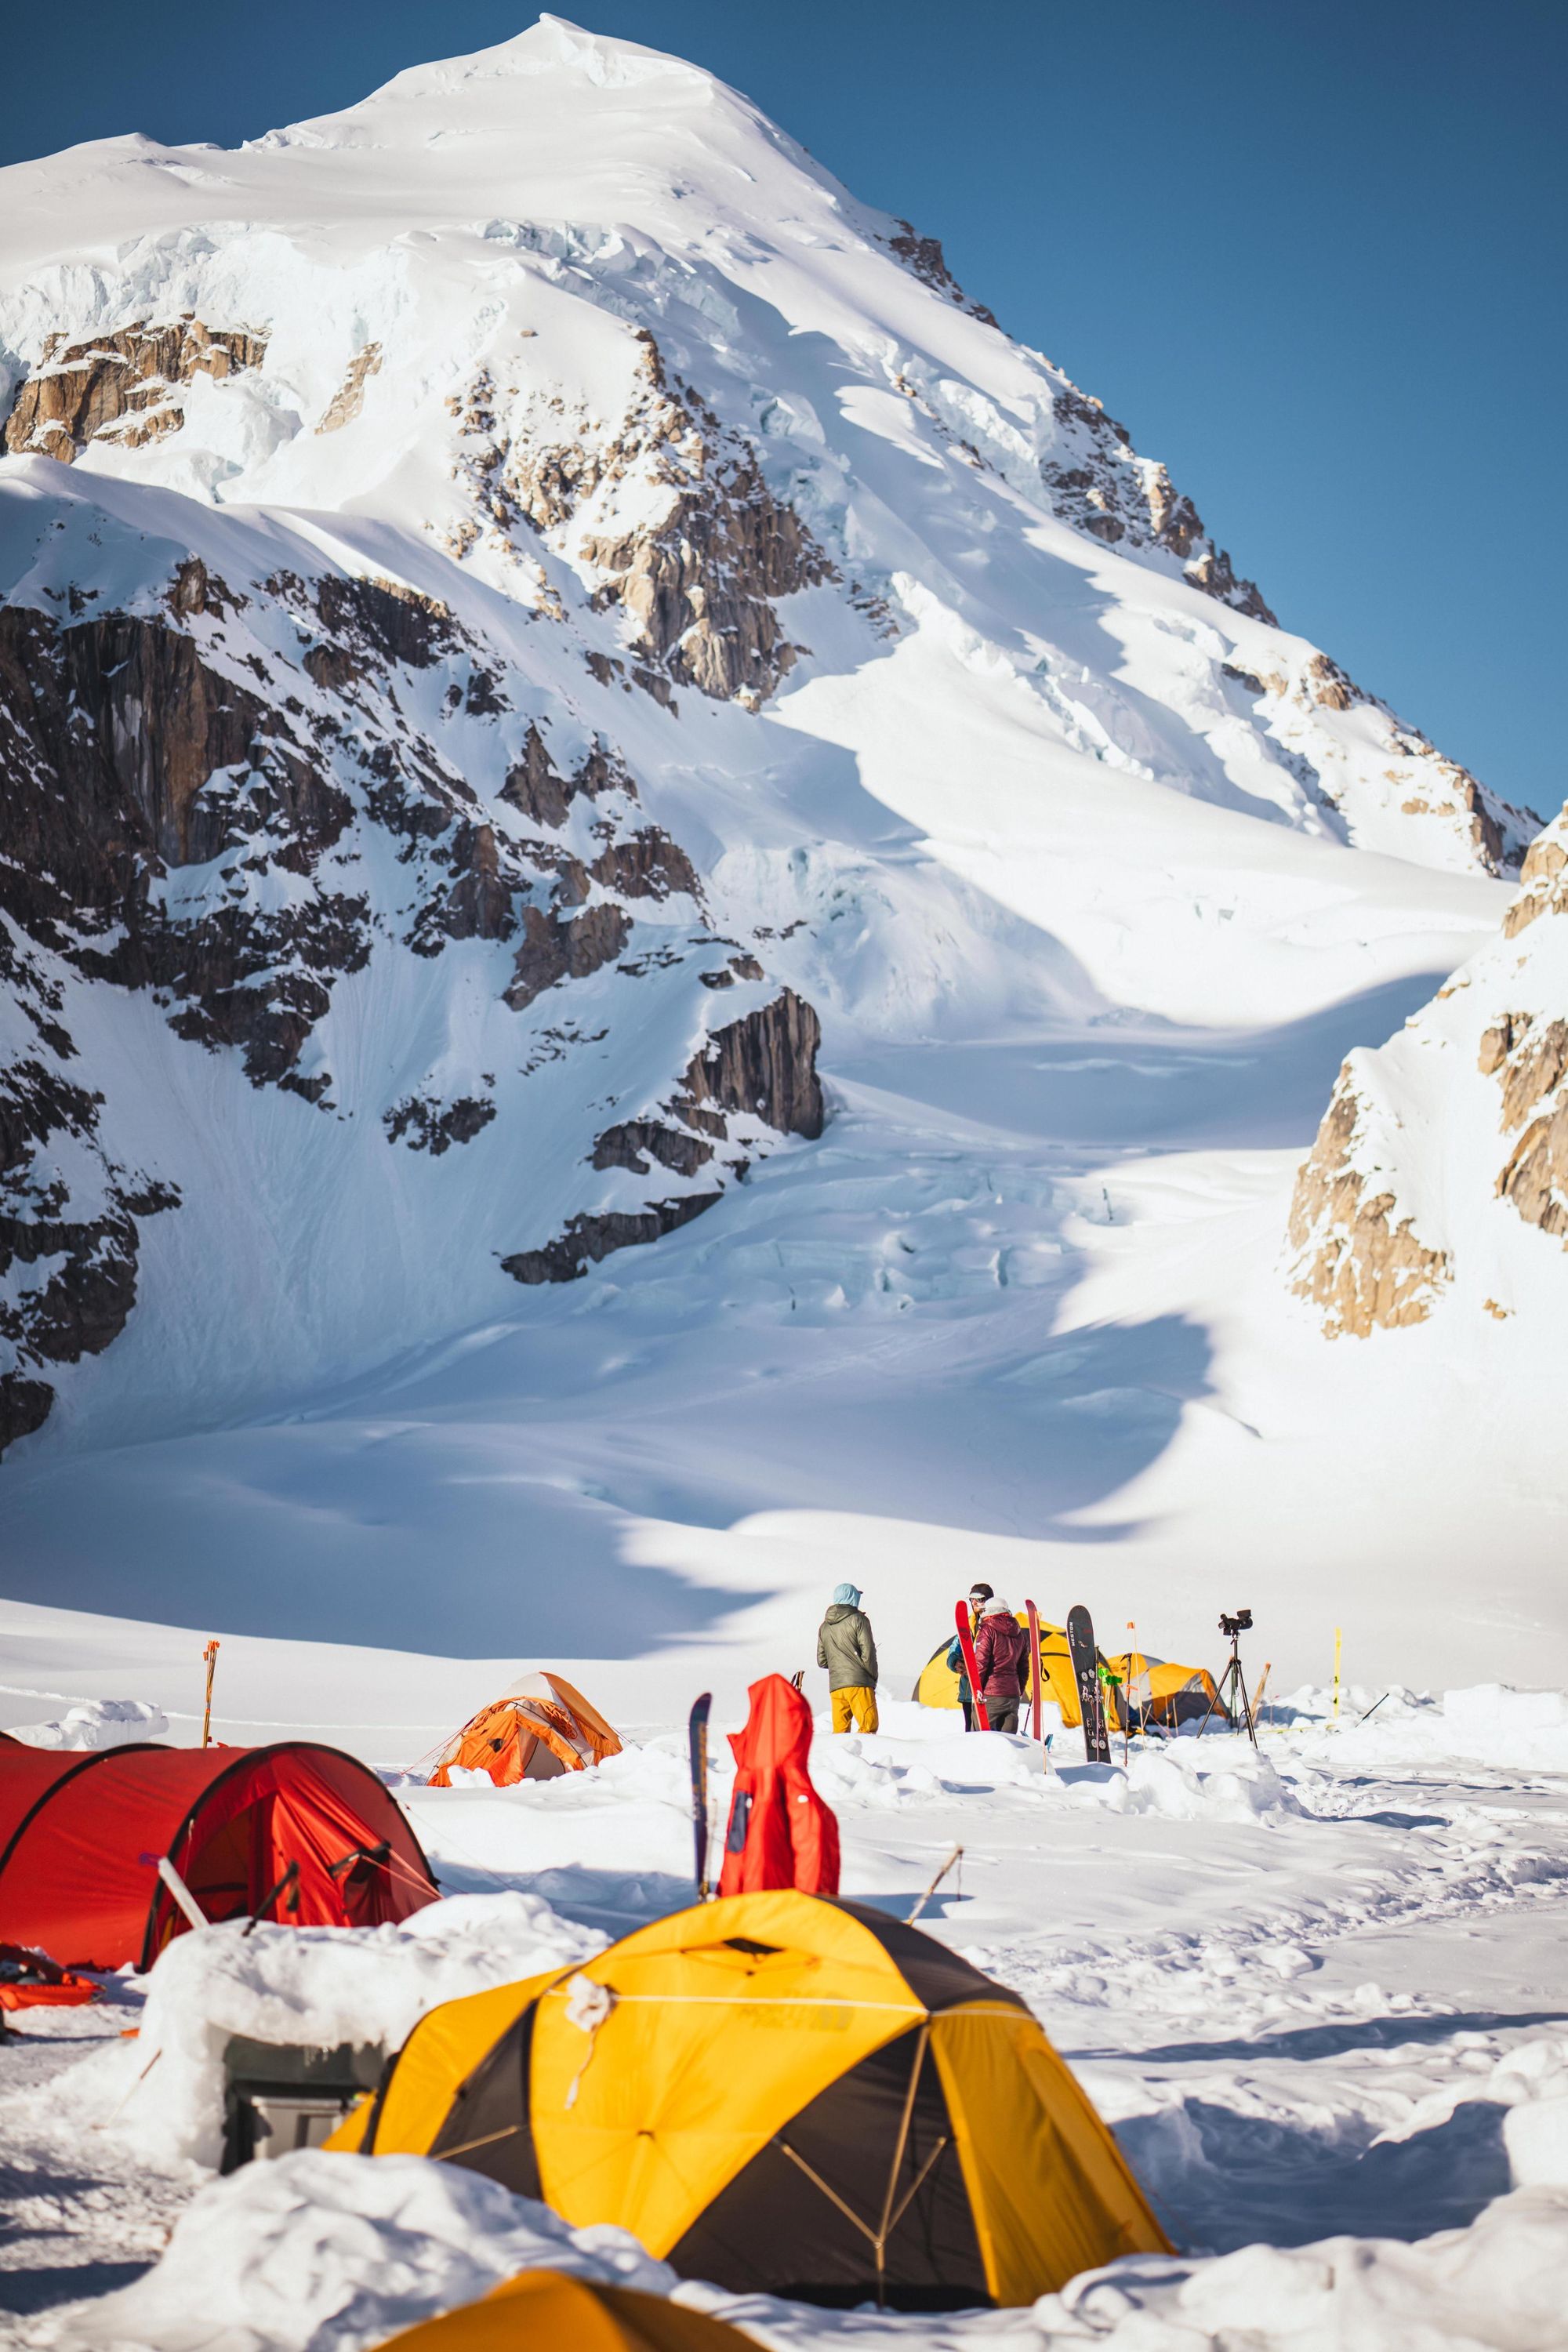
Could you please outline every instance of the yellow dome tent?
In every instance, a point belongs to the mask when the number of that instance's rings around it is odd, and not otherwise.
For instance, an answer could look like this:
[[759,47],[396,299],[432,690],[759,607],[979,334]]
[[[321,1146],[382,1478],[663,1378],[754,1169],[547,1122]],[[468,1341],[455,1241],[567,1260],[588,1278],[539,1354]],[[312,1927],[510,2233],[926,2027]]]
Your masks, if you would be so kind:
[[467,2165],[548,2204],[572,2225],[619,2224],[680,2272],[729,2287],[849,2305],[869,2299],[912,2310],[1026,2304],[1085,2269],[1129,2252],[1170,2249],[1115,2141],[1024,2003],[921,1932],[875,1910],[786,1890],[728,1897],[658,1921],[571,1970],[479,1993],[434,2010],[416,2024],[374,2098],[356,2109],[328,2145],[368,2154],[419,2153]]
[[[1215,1685],[1210,1672],[1135,1652],[1101,1659],[1120,1683],[1106,1689],[1108,1717],[1117,1730],[1122,1728],[1121,1691],[1129,1692],[1134,1728],[1145,1721],[1170,1727],[1191,1719],[1201,1720],[1215,1697]],[[1040,1623],[1042,1673],[1047,1699],[1058,1706],[1065,1727],[1078,1727],[1082,1721],[1064,1627]],[[946,1662],[951,1637],[936,1649],[921,1673],[911,1696],[919,1703],[931,1707],[959,1709],[958,1675]],[[1032,1698],[1032,1674],[1026,1659],[1023,1677],[1026,1698]],[[1228,1720],[1222,1708],[1215,1706],[1215,1723],[1223,1729]],[[1017,1622],[1026,1628],[1026,1613],[1018,1612]]]
[[655,2294],[573,2277],[553,2269],[530,2270],[500,2284],[480,2300],[421,2323],[388,2340],[397,2352],[557,2352],[569,2344],[574,2352],[754,2352],[752,2342],[725,2323]]

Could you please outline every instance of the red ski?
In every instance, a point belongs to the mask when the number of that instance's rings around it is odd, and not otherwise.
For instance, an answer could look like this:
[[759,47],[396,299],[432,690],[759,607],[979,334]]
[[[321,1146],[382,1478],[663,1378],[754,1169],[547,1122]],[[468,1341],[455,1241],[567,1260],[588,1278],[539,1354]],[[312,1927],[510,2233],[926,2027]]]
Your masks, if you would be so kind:
[[1028,1626],[1030,1658],[1030,1686],[1032,1700],[1032,1729],[1037,1741],[1043,1745],[1042,1705],[1044,1691],[1040,1635],[1040,1622],[1037,1605],[1031,1601],[1026,1601],[1026,1606]]
[[974,1726],[978,1730],[988,1731],[991,1727],[988,1714],[980,1693],[980,1679],[973,1644],[968,1604],[963,1600],[956,1606],[955,1615],[957,1629],[965,1671],[972,1695]]

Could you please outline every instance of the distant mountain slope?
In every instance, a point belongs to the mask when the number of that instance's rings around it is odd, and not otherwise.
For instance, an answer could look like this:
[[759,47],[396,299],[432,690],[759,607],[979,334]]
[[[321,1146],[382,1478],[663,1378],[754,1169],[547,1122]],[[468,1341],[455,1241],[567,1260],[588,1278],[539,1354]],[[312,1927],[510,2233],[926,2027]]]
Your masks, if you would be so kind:
[[1352,1055],[1345,1065],[1293,1200],[1290,1227],[1296,1290],[1322,1310],[1327,1331],[1360,1335],[1427,1320],[1454,1291],[1455,1309],[1508,1319],[1523,1298],[1550,1286],[1568,1308],[1568,807],[1533,843],[1500,938],[1480,950],[1388,1045]]
[[[1230,1025],[1297,1018],[1472,935],[1536,828],[1275,620],[1165,475],[1056,367],[1012,341],[948,277],[936,242],[860,205],[745,101],[693,67],[549,19],[496,50],[404,74],[362,105],[228,152],[115,139],[0,175],[0,1445],[39,1430],[60,1392],[89,1432],[247,1409],[479,1323],[710,1208],[767,1153],[822,1131],[822,1055],[1129,1014]],[[153,1337],[102,1424],[93,1370],[140,1302]]]

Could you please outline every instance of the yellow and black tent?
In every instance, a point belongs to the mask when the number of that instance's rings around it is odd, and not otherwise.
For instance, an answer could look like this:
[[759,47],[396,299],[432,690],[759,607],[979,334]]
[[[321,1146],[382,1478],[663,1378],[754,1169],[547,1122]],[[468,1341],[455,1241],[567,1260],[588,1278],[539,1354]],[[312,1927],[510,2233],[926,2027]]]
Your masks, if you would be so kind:
[[468,2166],[549,2205],[572,2225],[619,2224],[679,2272],[726,2286],[849,2306],[869,2298],[910,2310],[1026,2304],[1091,2265],[1169,2246],[1113,2138],[1024,2003],[921,1931],[868,1908],[787,1890],[731,1896],[646,1927],[573,1971],[488,1990],[431,2011],[415,2028],[374,2098],[348,2118],[330,2145],[367,2154],[419,2153]]
[[723,2322],[658,2295],[579,2278],[551,2269],[536,2269],[505,2281],[479,2301],[423,2322],[388,2340],[400,2352],[562,2352],[566,2346],[574,2352],[755,2352],[752,2340]]
[[[1116,1730],[1122,1728],[1122,1696],[1125,1691],[1134,1730],[1148,1722],[1167,1727],[1205,1717],[1212,1703],[1222,1728],[1230,1720],[1215,1701],[1215,1685],[1210,1672],[1135,1652],[1100,1659],[1118,1680],[1106,1687],[1107,1717]],[[1065,1727],[1079,1727],[1081,1716],[1065,1628],[1040,1622],[1042,1675],[1047,1700],[1058,1706]],[[959,1676],[946,1662],[950,1642],[942,1643],[921,1670],[911,1696],[925,1706],[959,1709]],[[1025,1698],[1032,1699],[1032,1674],[1026,1661],[1023,1676]],[[1026,1613],[1018,1612],[1018,1623],[1026,1627]]]

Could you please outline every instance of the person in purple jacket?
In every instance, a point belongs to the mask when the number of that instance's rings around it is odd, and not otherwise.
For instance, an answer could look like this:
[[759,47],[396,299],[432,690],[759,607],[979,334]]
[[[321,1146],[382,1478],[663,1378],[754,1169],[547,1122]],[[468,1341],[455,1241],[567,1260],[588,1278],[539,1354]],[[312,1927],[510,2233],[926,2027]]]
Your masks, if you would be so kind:
[[1005,1601],[994,1596],[988,1601],[973,1637],[976,1667],[980,1680],[980,1692],[992,1729],[1016,1733],[1029,1638]]

